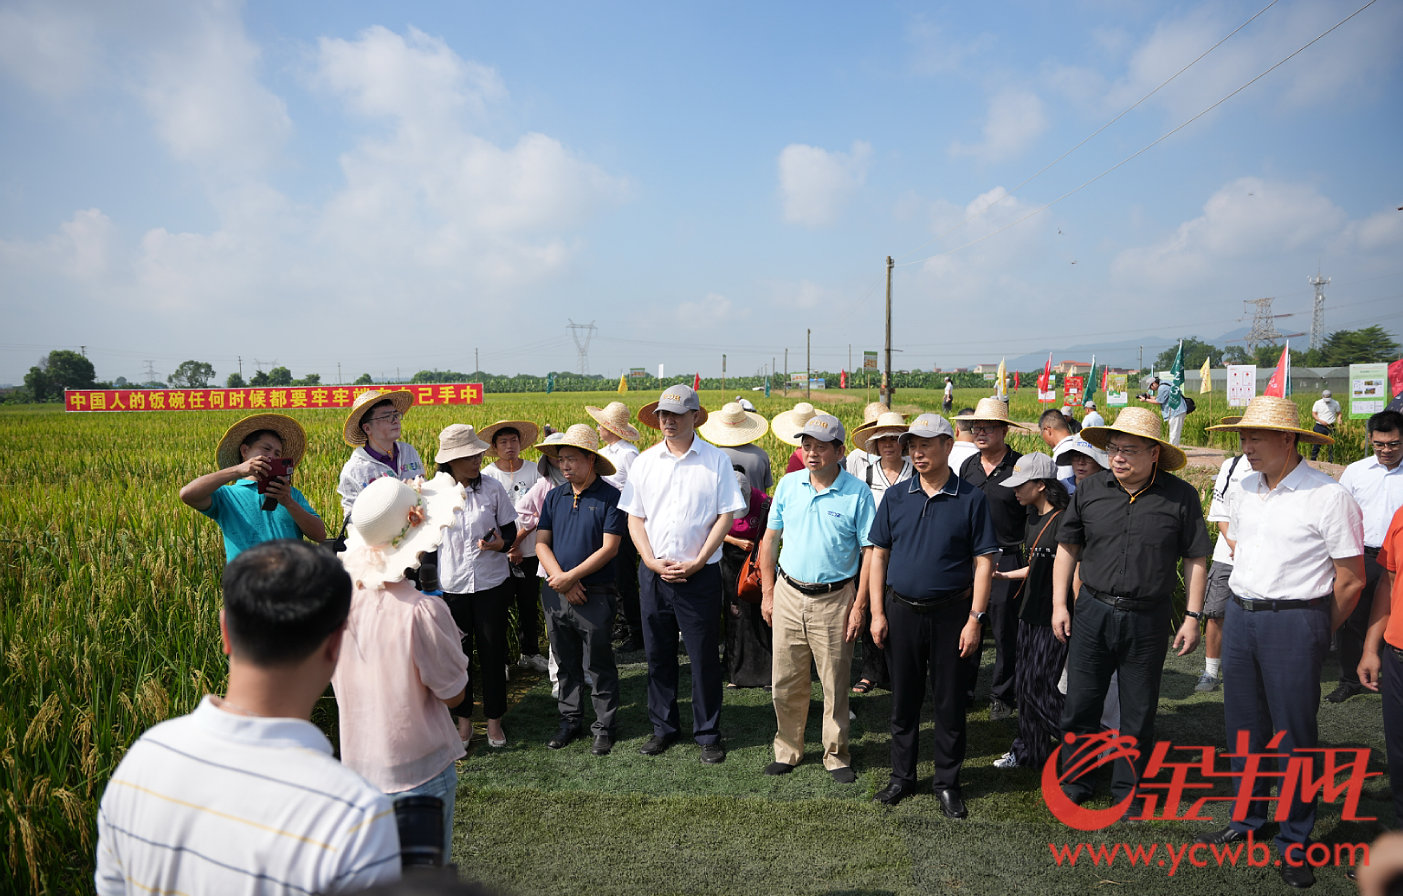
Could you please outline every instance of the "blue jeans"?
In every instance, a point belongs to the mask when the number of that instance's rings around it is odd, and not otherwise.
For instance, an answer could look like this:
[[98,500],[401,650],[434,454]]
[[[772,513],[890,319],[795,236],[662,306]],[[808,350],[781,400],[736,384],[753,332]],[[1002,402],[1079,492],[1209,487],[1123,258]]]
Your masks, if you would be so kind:
[[443,861],[445,865],[452,862],[451,851],[457,782],[456,763],[450,762],[448,766],[438,775],[426,782],[408,790],[389,794],[393,803],[403,798],[414,796],[432,796],[440,798],[443,802],[444,824],[444,846]]

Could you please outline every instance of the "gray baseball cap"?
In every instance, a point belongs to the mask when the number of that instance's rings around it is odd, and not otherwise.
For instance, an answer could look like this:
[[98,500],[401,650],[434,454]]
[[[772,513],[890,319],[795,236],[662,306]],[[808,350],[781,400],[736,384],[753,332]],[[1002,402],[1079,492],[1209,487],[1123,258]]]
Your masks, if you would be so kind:
[[921,414],[909,423],[907,431],[899,436],[900,445],[906,445],[909,439],[913,437],[930,438],[938,436],[948,436],[954,439],[954,431],[949,421],[937,414]]
[[667,411],[680,414],[689,410],[699,411],[701,406],[697,394],[690,386],[679,384],[670,387],[664,391],[656,404],[655,411]]
[[1095,401],[1090,400],[1085,401],[1083,406],[1094,410],[1096,407]]
[[1013,488],[1033,480],[1044,479],[1056,479],[1056,465],[1051,457],[1039,452],[1022,455],[1015,464],[1013,474],[1000,484],[1007,488]]
[[806,435],[822,441],[844,443],[846,436],[844,426],[838,418],[827,414],[816,414],[806,422],[799,434],[800,438]]

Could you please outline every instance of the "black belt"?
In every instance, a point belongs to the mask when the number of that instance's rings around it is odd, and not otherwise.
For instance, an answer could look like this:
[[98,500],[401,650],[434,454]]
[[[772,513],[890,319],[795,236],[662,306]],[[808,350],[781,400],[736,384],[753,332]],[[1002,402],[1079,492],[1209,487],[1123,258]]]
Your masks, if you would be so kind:
[[814,584],[802,582],[792,578],[779,567],[778,572],[783,579],[802,594],[809,595],[815,595],[826,594],[841,590],[853,581],[852,576],[838,582],[822,584]]
[[1381,550],[1381,547],[1374,547],[1364,546],[1364,553],[1365,555],[1377,558],[1377,557]]
[[1401,663],[1403,663],[1403,649],[1398,648],[1388,644],[1385,642],[1386,646],[1392,651],[1396,658]]
[[914,600],[904,596],[892,589],[888,588],[888,593],[898,601],[920,614],[932,613],[952,605],[964,599],[972,597],[972,585],[958,592],[923,600]]
[[1161,597],[1144,599],[1105,594],[1083,584],[1083,588],[1093,597],[1099,601],[1115,609],[1122,609],[1138,611],[1147,611],[1160,605],[1167,598]]
[[1271,600],[1243,599],[1235,593],[1231,595],[1233,601],[1246,611],[1251,612],[1260,612],[1267,611],[1274,612],[1291,609],[1320,607],[1327,603],[1328,598],[1322,597],[1306,600]]

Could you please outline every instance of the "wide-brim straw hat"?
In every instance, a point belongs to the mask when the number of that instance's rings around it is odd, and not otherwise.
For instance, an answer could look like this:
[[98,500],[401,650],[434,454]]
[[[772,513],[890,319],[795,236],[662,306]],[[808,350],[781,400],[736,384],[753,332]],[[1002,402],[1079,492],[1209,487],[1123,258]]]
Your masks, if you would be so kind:
[[907,426],[904,415],[897,412],[884,411],[877,418],[857,428],[853,433],[850,440],[853,447],[867,453],[876,453],[869,449],[873,440],[888,436],[899,436],[907,431]]
[[1230,426],[1236,424],[1243,419],[1241,415],[1235,416],[1225,416],[1220,419],[1219,425],[1226,426]]
[[242,462],[240,447],[245,439],[252,433],[267,430],[277,432],[282,443],[282,458],[291,459],[295,467],[305,453],[306,435],[302,426],[293,418],[278,414],[260,414],[243,418],[228,429],[219,442],[216,453],[219,470],[226,469]]
[[533,446],[544,455],[558,459],[559,448],[572,447],[593,454],[596,458],[595,471],[598,476],[609,476],[615,474],[616,468],[612,462],[600,452],[598,435],[594,428],[586,424],[574,424],[568,429],[558,441],[553,438]]
[[478,436],[489,445],[486,456],[496,456],[497,452],[494,446],[495,435],[502,429],[510,428],[518,430],[521,445],[523,449],[531,446],[538,440],[540,433],[539,427],[534,423],[527,421],[500,420],[482,429]]
[[863,416],[863,424],[864,426],[875,421],[882,415],[890,412],[890,408],[882,402],[877,401],[875,402],[869,402],[864,409]]
[[[343,564],[354,581],[371,588],[404,580],[406,569],[418,568],[423,554],[435,550],[441,542],[446,528],[454,523],[454,514],[465,506],[465,492],[447,472],[441,472],[432,480],[415,485],[389,476],[375,480],[359,493],[347,525],[346,550],[341,556]],[[417,521],[411,517],[412,509],[421,515]]]
[[[541,477],[546,478],[550,476],[550,459],[543,451],[541,456],[537,462],[537,470]],[[564,438],[565,433],[558,431],[554,431],[545,436],[542,442],[535,447],[539,450],[542,444],[552,444],[560,441]]]
[[1301,442],[1316,445],[1334,445],[1334,438],[1300,427],[1300,410],[1293,400],[1274,396],[1260,395],[1252,398],[1237,422],[1229,424],[1225,423],[1208,427],[1208,431],[1225,431],[1240,432],[1250,429],[1295,433]]
[[641,434],[630,422],[630,412],[626,404],[619,401],[612,401],[603,409],[592,406],[586,406],[585,410],[599,425],[625,441],[636,442],[640,440]]
[[769,430],[769,422],[762,415],[744,410],[738,402],[730,402],[714,415],[710,415],[705,424],[696,428],[700,435],[714,445],[725,447],[739,447],[754,442]]
[[414,402],[412,393],[408,390],[393,390],[389,391],[369,390],[360,395],[355,399],[344,423],[343,432],[344,441],[351,446],[360,446],[367,443],[367,436],[361,428],[362,418],[369,407],[385,400],[390,400],[401,415],[406,414]]
[[1079,435],[1094,446],[1103,450],[1111,435],[1118,433],[1141,437],[1155,441],[1160,447],[1159,468],[1170,473],[1187,465],[1187,454],[1162,437],[1162,417],[1160,413],[1146,408],[1128,407],[1120,411],[1113,423],[1103,426],[1084,427]]
[[771,432],[781,441],[794,446],[800,445],[800,438],[804,425],[818,413],[811,403],[805,402],[800,402],[791,410],[776,415],[770,423]]
[[1036,428],[1010,420],[1008,414],[1008,406],[1002,401],[996,398],[985,398],[979,400],[973,413],[969,414],[956,416],[953,420],[963,422],[993,422],[1000,423],[1026,430],[1035,432]]
[[490,449],[490,445],[479,437],[472,425],[462,424],[452,424],[440,432],[439,439],[439,449],[434,458],[436,464],[445,464],[455,459],[485,454]]

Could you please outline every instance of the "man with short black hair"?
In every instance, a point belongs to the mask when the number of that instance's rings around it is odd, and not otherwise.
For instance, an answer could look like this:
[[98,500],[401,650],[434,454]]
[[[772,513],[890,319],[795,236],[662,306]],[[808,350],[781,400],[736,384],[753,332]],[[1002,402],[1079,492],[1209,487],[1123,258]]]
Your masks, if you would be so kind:
[[1341,670],[1339,685],[1325,700],[1336,705],[1364,691],[1356,670],[1362,657],[1373,599],[1382,571],[1378,557],[1393,516],[1403,504],[1403,413],[1385,410],[1371,416],[1366,423],[1366,435],[1372,455],[1348,465],[1338,481],[1351,494],[1363,513],[1365,586],[1358,604],[1336,635]]
[[136,740],[110,779],[99,810],[95,886],[101,896],[157,892],[213,893],[234,890],[299,893],[343,893],[399,878],[401,862],[397,826],[389,798],[333,758],[330,742],[309,720],[336,667],[350,604],[351,580],[331,553],[286,539],[262,543],[240,553],[225,569],[220,627],[224,650],[229,656],[229,682],[225,697],[206,695],[193,713],[156,725]]
[[[975,412],[973,407],[966,407],[959,410],[953,420],[956,433],[949,460],[949,468],[957,473],[968,458],[979,454],[979,448],[971,431],[972,423],[966,418]],[[851,466],[848,472],[852,472]]]

